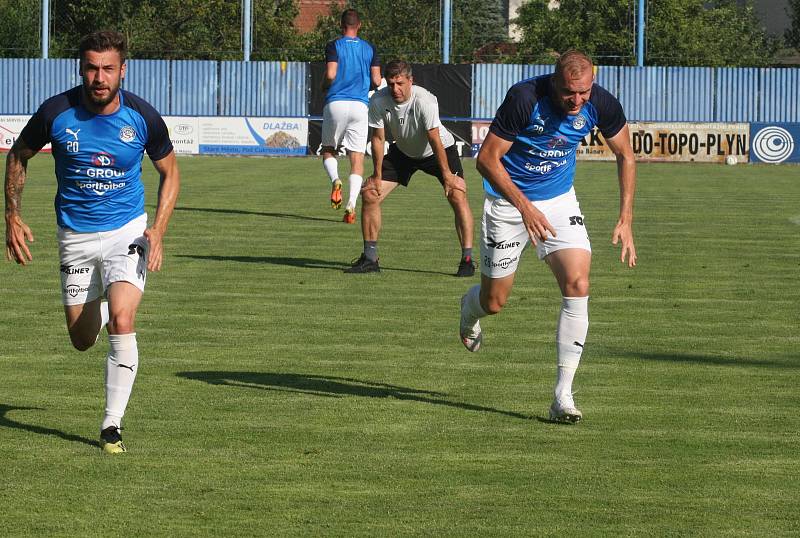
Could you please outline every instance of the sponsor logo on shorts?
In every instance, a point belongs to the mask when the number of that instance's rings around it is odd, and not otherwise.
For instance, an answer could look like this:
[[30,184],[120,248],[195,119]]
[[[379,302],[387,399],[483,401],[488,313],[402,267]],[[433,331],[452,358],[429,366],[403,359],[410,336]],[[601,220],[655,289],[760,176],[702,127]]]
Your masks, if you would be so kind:
[[490,268],[494,268],[507,269],[510,265],[518,260],[518,257],[508,258],[509,257],[503,258],[496,262],[493,262],[489,256],[484,256],[484,266]]
[[141,258],[144,254],[144,248],[140,245],[135,243],[128,245],[128,255],[137,255]]
[[578,225],[583,226],[584,224],[584,220],[582,216],[571,216],[570,218],[569,216],[570,225]]
[[499,250],[503,250],[518,247],[521,243],[517,241],[505,242],[498,242],[490,238],[487,238],[487,246],[494,249]]
[[136,131],[132,126],[126,125],[120,129],[119,136],[120,140],[124,142],[130,142],[134,140],[136,136]]
[[81,274],[85,274],[89,273],[90,269],[89,267],[76,267],[69,265],[61,265],[60,268],[61,272],[68,275]]
[[75,297],[81,293],[85,293],[89,291],[89,287],[82,287],[74,284],[70,284],[65,288],[65,292],[71,297]]

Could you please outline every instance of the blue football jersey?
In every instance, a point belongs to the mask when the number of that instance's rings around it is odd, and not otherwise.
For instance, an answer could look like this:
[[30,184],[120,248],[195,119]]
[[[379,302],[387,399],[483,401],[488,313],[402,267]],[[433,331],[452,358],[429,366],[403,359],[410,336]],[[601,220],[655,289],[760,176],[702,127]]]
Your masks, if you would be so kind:
[[52,148],[58,185],[55,200],[55,208],[58,225],[79,232],[96,232],[116,229],[144,213],[144,189],[141,177],[144,151],[154,161],[160,160],[173,151],[167,128],[162,118],[154,108],[136,95],[120,89],[120,107],[116,112],[106,115],[94,114],[81,105],[83,97],[82,90],[79,86],[45,101],[21,132],[20,137],[30,149],[37,151],[49,142]]
[[[553,198],[569,191],[573,184],[576,160],[576,149],[587,134],[596,126],[606,138],[614,137],[627,122],[622,107],[616,98],[597,84],[593,85],[589,100],[577,115],[567,115],[550,98],[552,87],[551,74],[525,80],[516,84],[509,90],[490,127],[490,132],[503,139],[512,142],[512,146],[502,159],[502,163],[515,184],[529,200],[544,200]],[[484,177],[484,187],[487,193],[496,197],[501,196]]]
[[326,104],[333,101],[360,101],[367,105],[371,79],[370,72],[372,66],[379,66],[380,62],[376,50],[372,44],[357,37],[341,37],[328,43],[325,50],[325,62],[338,62],[336,76],[329,89],[325,100]]

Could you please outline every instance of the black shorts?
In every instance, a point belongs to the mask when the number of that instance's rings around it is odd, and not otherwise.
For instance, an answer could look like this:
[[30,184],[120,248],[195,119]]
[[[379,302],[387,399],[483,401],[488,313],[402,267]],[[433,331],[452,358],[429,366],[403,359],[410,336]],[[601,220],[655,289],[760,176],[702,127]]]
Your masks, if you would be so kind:
[[[411,158],[398,149],[396,144],[391,144],[387,153],[384,157],[382,167],[382,180],[395,182],[407,187],[412,175],[419,170],[436,177],[442,185],[443,179],[435,155],[420,159]],[[455,144],[445,149],[448,164],[451,172],[463,178],[464,174],[460,159]]]

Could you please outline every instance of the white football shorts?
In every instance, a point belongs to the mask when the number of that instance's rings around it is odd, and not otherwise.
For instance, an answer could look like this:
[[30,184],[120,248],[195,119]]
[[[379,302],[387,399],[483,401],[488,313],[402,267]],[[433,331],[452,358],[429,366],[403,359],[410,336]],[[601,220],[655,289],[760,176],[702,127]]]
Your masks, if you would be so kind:
[[143,234],[147,225],[147,214],[134,219],[118,229],[105,232],[79,233],[66,228],[59,228],[58,235],[62,292],[62,304],[67,305],[85,304],[105,295],[110,284],[120,281],[129,282],[144,292],[146,279],[149,244]]
[[322,147],[332,147],[337,150],[341,147],[350,151],[364,153],[366,149],[368,132],[368,110],[367,105],[359,101],[334,101],[325,105],[323,112],[323,120],[321,138]]
[[[500,278],[513,274],[516,270],[522,253],[530,245],[530,237],[523,223],[520,212],[509,202],[502,198],[496,198],[486,195],[481,226],[481,273],[491,278]],[[532,202],[535,207],[544,214],[556,232],[556,237],[549,237],[545,242],[539,241],[536,247],[538,258],[543,260],[549,253],[568,248],[579,248],[592,252],[583,217],[573,188],[566,193],[548,200]]]

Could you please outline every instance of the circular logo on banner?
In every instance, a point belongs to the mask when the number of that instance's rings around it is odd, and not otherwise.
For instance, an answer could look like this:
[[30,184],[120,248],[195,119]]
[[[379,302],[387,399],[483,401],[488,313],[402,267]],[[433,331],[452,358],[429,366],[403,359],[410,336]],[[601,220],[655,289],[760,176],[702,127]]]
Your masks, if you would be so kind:
[[757,158],[764,162],[771,163],[780,163],[787,159],[794,151],[794,141],[790,133],[784,129],[776,126],[770,126],[762,129],[755,135],[752,141],[752,150]]

